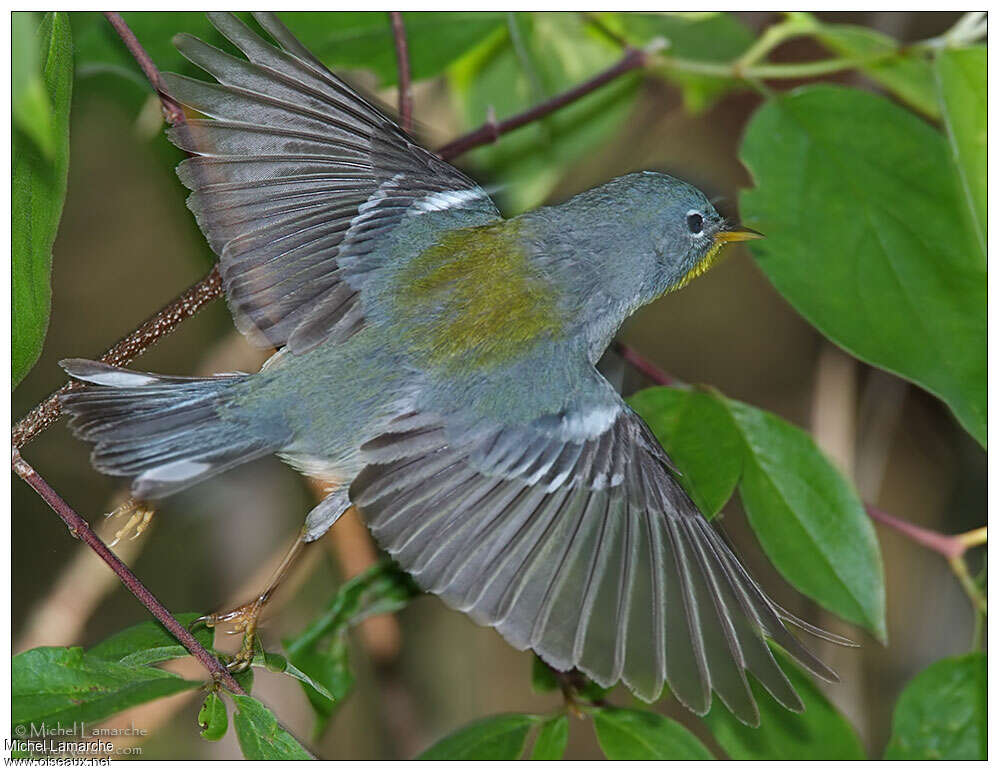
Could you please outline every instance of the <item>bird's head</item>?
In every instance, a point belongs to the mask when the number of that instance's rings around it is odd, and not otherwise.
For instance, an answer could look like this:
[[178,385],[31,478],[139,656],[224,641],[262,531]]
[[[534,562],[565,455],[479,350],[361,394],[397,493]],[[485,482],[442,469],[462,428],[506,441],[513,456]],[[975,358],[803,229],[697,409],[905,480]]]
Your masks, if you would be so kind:
[[734,224],[722,217],[703,193],[695,187],[679,179],[656,172],[641,172],[620,178],[607,185],[618,199],[623,227],[635,229],[634,243],[642,247],[634,258],[642,261],[650,281],[651,295],[655,296],[681,288],[713,265],[726,244],[760,238],[763,234]]

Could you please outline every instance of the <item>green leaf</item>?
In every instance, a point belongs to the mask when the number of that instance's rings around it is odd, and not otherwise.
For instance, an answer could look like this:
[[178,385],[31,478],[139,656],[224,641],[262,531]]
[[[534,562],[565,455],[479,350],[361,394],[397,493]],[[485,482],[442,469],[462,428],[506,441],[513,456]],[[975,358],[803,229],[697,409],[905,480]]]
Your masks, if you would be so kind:
[[905,377],[945,400],[967,431],[985,446],[987,419],[986,384],[986,264],[975,234],[966,224],[964,200],[944,136],[917,117],[878,95],[841,87],[814,85],[770,101],[753,116],[741,147],[741,158],[753,175],[755,188],[742,193],[741,208],[746,221],[769,236],[751,246],[758,263],[782,295],[821,332],[859,358]]
[[201,728],[201,736],[205,739],[211,741],[221,740],[225,735],[228,729],[228,718],[226,706],[221,697],[215,692],[211,692],[207,696],[198,714],[198,723]]
[[598,742],[606,757],[611,760],[713,760],[713,756],[695,736],[678,723],[659,714],[648,711],[618,708],[597,708],[592,713]]
[[885,53],[898,51],[899,55],[884,61],[864,65],[861,69],[870,78],[922,113],[932,118],[939,117],[939,108],[931,65],[922,55],[899,53],[900,44],[891,37],[869,27],[841,24],[820,24],[816,22],[816,38],[829,50],[845,58],[858,59],[873,58]]
[[530,758],[535,761],[561,760],[564,756],[568,741],[568,733],[569,729],[567,716],[563,714],[548,719],[540,727]]
[[[729,62],[739,57],[754,42],[753,32],[733,15],[726,13],[626,13],[617,15],[624,37],[633,45],[645,45],[655,38],[665,38],[669,44],[664,54],[678,58],[708,63]],[[658,71],[659,75],[682,88],[685,108],[695,114],[706,110],[725,93],[740,86],[738,82],[731,79],[680,73],[667,67]]]
[[[771,562],[794,587],[844,618],[866,628],[883,641],[885,635],[885,604],[883,570],[875,532],[853,487],[828,460],[805,432],[771,414],[709,390],[659,387],[634,394],[628,401],[648,423],[680,471],[685,485],[694,488],[694,501],[722,502],[737,482],[749,522]],[[708,445],[716,439],[718,444],[713,458]]]
[[12,209],[11,232],[12,268],[12,382],[16,387],[40,356],[48,323],[51,301],[50,277],[53,247],[65,197],[69,150],[69,118],[73,75],[72,44],[66,13],[50,13],[45,15],[37,34],[31,29],[30,14],[14,14],[12,34],[26,39],[15,45],[12,84],[15,88],[14,123],[12,138]]
[[596,702],[602,700],[612,691],[613,687],[603,687],[588,678],[584,678],[581,685],[573,685],[579,696],[591,702]]
[[81,648],[39,647],[12,657],[12,725],[48,724],[98,721],[126,709],[162,697],[200,687],[201,681],[188,681],[172,673],[151,667],[123,665],[85,654]]
[[717,400],[713,394],[700,389],[650,388],[637,393],[627,401],[644,418],[673,460],[682,459],[682,475],[679,479],[707,519],[713,518],[730,498],[742,473],[743,466],[744,444],[724,403]]
[[[620,49],[593,31],[577,14],[557,13],[509,14],[509,22],[448,69],[454,100],[466,128],[476,128],[494,114],[499,120],[520,112],[583,82],[620,59]],[[638,83],[637,75],[628,74],[543,119],[503,136],[499,142],[469,152],[466,161],[499,188],[499,199],[512,214],[543,204],[566,172],[580,160],[597,151],[624,122],[633,105]]]
[[[118,632],[87,650],[87,656],[112,661],[121,661],[129,659],[125,664],[143,664],[187,655],[186,650],[180,647],[173,635],[157,621],[148,620]],[[214,631],[209,628],[201,627],[193,631],[194,636],[205,648],[212,649]],[[191,625],[201,614],[189,612],[176,615],[176,619],[185,627]],[[175,653],[178,646],[181,651],[170,656],[159,656],[169,649]],[[160,658],[137,661],[147,656]]]
[[372,615],[395,611],[403,607],[420,592],[411,577],[389,560],[377,564],[340,587],[323,614],[309,625],[299,636],[282,641],[290,664],[298,675],[316,717],[313,734],[318,737],[324,729],[338,704],[349,692],[355,680],[349,668],[347,633],[349,627]]
[[895,708],[892,735],[885,752],[887,760],[983,760],[987,758],[987,658],[985,653],[978,652],[942,660],[930,666],[914,678],[904,689]]
[[337,698],[321,684],[291,663],[279,653],[265,652],[254,658],[252,665],[258,667],[264,667],[272,672],[282,673],[294,678],[314,690],[323,698],[331,702]]
[[533,691],[540,694],[555,691],[559,687],[557,679],[553,670],[546,665],[536,654],[532,658],[532,665],[531,682]]
[[249,694],[252,690],[255,678],[253,669],[248,667],[238,672],[232,673],[233,677],[242,689]]
[[43,76],[39,47],[37,14],[29,12],[12,12],[11,17],[11,65],[11,99],[12,117],[14,124],[34,142],[46,160],[54,160],[56,139],[53,127],[52,108]]
[[986,46],[979,45],[963,49],[941,51],[936,58],[936,71],[941,110],[961,187],[974,231],[978,237],[983,257],[986,253],[987,199],[987,135]]
[[408,574],[392,561],[382,561],[349,581],[339,588],[324,613],[310,624],[304,632],[290,642],[286,648],[292,661],[298,653],[316,645],[324,638],[357,623],[370,616],[399,610],[420,593],[419,588]]
[[244,756],[248,760],[311,760],[312,756],[294,737],[279,725],[273,713],[265,706],[253,697],[241,695],[232,695],[237,709],[233,717],[235,730],[239,744]]
[[865,627],[883,642],[886,636],[884,578],[880,552],[874,528],[852,486],[825,457],[808,434],[773,415],[733,400],[725,400],[747,448],[740,492],[747,517],[766,554],[780,572],[794,587],[849,621]]
[[[76,46],[77,67],[82,78],[108,72],[131,83],[137,92],[149,93],[149,86],[141,70],[116,33],[100,12],[77,12],[70,15]],[[145,12],[122,12],[122,17],[150,57],[161,71],[184,71],[191,75],[197,71],[186,62],[173,43],[173,38],[177,33],[186,32],[196,35],[216,45],[221,45],[224,39],[214,31],[204,13],[173,11]]]
[[416,760],[457,760],[461,761],[482,760],[516,760],[522,755],[529,730],[541,720],[536,716],[517,714],[504,714],[485,718],[467,725],[439,741],[418,756]]
[[[394,85],[398,77],[393,36],[387,12],[281,12],[279,17],[303,43],[327,66],[334,69],[367,70],[376,74],[379,86]],[[505,14],[494,12],[404,12],[403,17],[406,29],[412,79],[417,80],[438,76],[449,65],[505,23]],[[77,66],[82,77],[111,76],[113,96],[136,110],[149,95],[149,87],[136,64],[101,14],[78,12],[71,14],[74,34],[78,42]],[[182,57],[171,41],[177,33],[186,32],[224,49],[232,50],[232,46],[213,28],[203,12],[156,12],[124,12],[122,16],[160,69],[191,75],[201,75],[200,71]],[[248,14],[240,13],[240,17],[253,28],[259,30]]]
[[747,726],[730,713],[720,700],[715,700],[711,710],[704,718],[715,739],[733,760],[857,760],[865,758],[863,746],[855,730],[807,676],[786,656],[775,649],[774,654],[805,706],[804,713],[793,713],[778,703],[755,679],[751,679],[751,687],[762,717],[758,728]]
[[188,652],[181,644],[165,646],[136,652],[121,659],[119,663],[127,665],[147,665],[187,656]]
[[[349,665],[347,639],[345,633],[335,637],[327,648],[298,650],[294,656],[294,665],[310,679],[307,683],[303,678],[303,689],[317,717],[312,731],[314,737],[319,737],[342,700],[348,695],[354,684],[354,677]],[[321,690],[313,689],[313,683],[323,685]],[[286,641],[286,650],[290,642]]]

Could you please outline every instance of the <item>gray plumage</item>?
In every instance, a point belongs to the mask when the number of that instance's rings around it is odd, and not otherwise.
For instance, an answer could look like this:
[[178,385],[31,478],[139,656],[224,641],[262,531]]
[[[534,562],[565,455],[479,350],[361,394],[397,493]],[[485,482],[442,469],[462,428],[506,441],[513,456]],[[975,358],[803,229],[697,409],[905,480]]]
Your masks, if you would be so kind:
[[272,46],[230,14],[211,14],[213,24],[248,57],[239,59],[182,34],[176,45],[218,83],[167,75],[170,95],[208,117],[170,131],[173,141],[196,156],[180,164],[180,177],[193,191],[188,203],[219,259],[226,295],[239,328],[257,342],[282,348],[259,373],[192,380],[137,373],[79,360],[63,362],[70,375],[93,385],[62,398],[77,434],[95,444],[93,464],[105,473],[132,477],[136,497],[164,496],[239,463],[271,452],[332,486],[332,494],[308,516],[306,535],[317,539],[353,502],[380,543],[426,589],[560,669],[578,668],[604,686],[622,680],[644,700],[657,699],[665,683],[694,712],[707,712],[713,689],[743,722],[759,722],[745,672],[751,672],[788,709],[803,707],[765,643],[771,637],[815,675],[836,678],[784,626],[789,622],[826,637],[770,601],[683,491],[653,434],[593,367],[622,322],[635,309],[687,281],[713,256],[726,225],[700,191],[665,174],[631,174],[556,206],[504,221],[481,187],[415,143],[384,114],[316,61],[271,14],[255,16],[280,47]]

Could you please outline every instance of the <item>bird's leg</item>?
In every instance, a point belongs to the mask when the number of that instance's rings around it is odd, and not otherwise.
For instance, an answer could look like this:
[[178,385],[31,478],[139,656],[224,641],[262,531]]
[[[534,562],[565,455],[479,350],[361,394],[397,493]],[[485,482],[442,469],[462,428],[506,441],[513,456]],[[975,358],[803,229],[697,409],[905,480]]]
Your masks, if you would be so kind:
[[242,645],[235,657],[227,666],[231,672],[241,672],[249,666],[253,658],[256,632],[261,613],[281,583],[286,578],[295,562],[302,552],[306,543],[300,533],[294,544],[286,554],[267,587],[254,599],[229,611],[219,612],[203,616],[194,621],[191,626],[202,624],[208,627],[214,627],[222,623],[233,623],[233,629],[230,634],[243,633]]
[[113,548],[123,538],[131,533],[131,540],[138,538],[146,529],[152,520],[156,510],[149,503],[129,498],[105,516],[109,518],[115,518],[130,515],[129,519],[125,523],[115,534],[109,546]]

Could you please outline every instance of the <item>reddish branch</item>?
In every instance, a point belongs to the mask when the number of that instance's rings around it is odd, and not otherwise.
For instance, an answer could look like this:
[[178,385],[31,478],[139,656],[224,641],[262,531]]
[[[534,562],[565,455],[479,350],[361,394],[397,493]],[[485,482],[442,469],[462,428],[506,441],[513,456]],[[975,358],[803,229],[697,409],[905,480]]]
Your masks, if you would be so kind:
[[411,83],[410,64],[407,39],[401,12],[389,12],[395,47],[398,75],[398,102],[401,125],[404,131],[409,132],[412,127],[412,119],[413,105]]
[[103,12],[106,18],[122,40],[128,50],[140,67],[159,97],[165,119],[172,125],[177,125],[185,122],[183,108],[167,94],[160,72],[119,13],[115,12]]
[[873,505],[865,504],[866,513],[874,520],[890,527],[906,536],[913,541],[936,552],[949,559],[960,557],[967,551],[968,545],[958,536],[947,535],[921,527],[903,520],[884,512]]
[[439,149],[437,153],[443,159],[450,160],[474,148],[495,142],[502,135],[540,119],[576,101],[629,72],[645,67],[648,59],[647,52],[639,49],[629,48],[618,62],[590,79],[527,110],[498,122],[489,119],[479,128],[452,141]]
[[616,340],[612,345],[612,349],[626,362],[649,379],[659,385],[671,385],[675,379],[629,346]]
[[56,512],[69,529],[72,535],[86,543],[118,576],[121,581],[153,615],[212,675],[214,679],[232,692],[239,694],[246,693],[229,672],[208,650],[203,647],[187,628],[180,624],[160,602],[141,582],[135,575],[104,543],[85,520],[68,505],[59,495],[21,456],[15,448],[12,453],[12,469],[23,480]]

